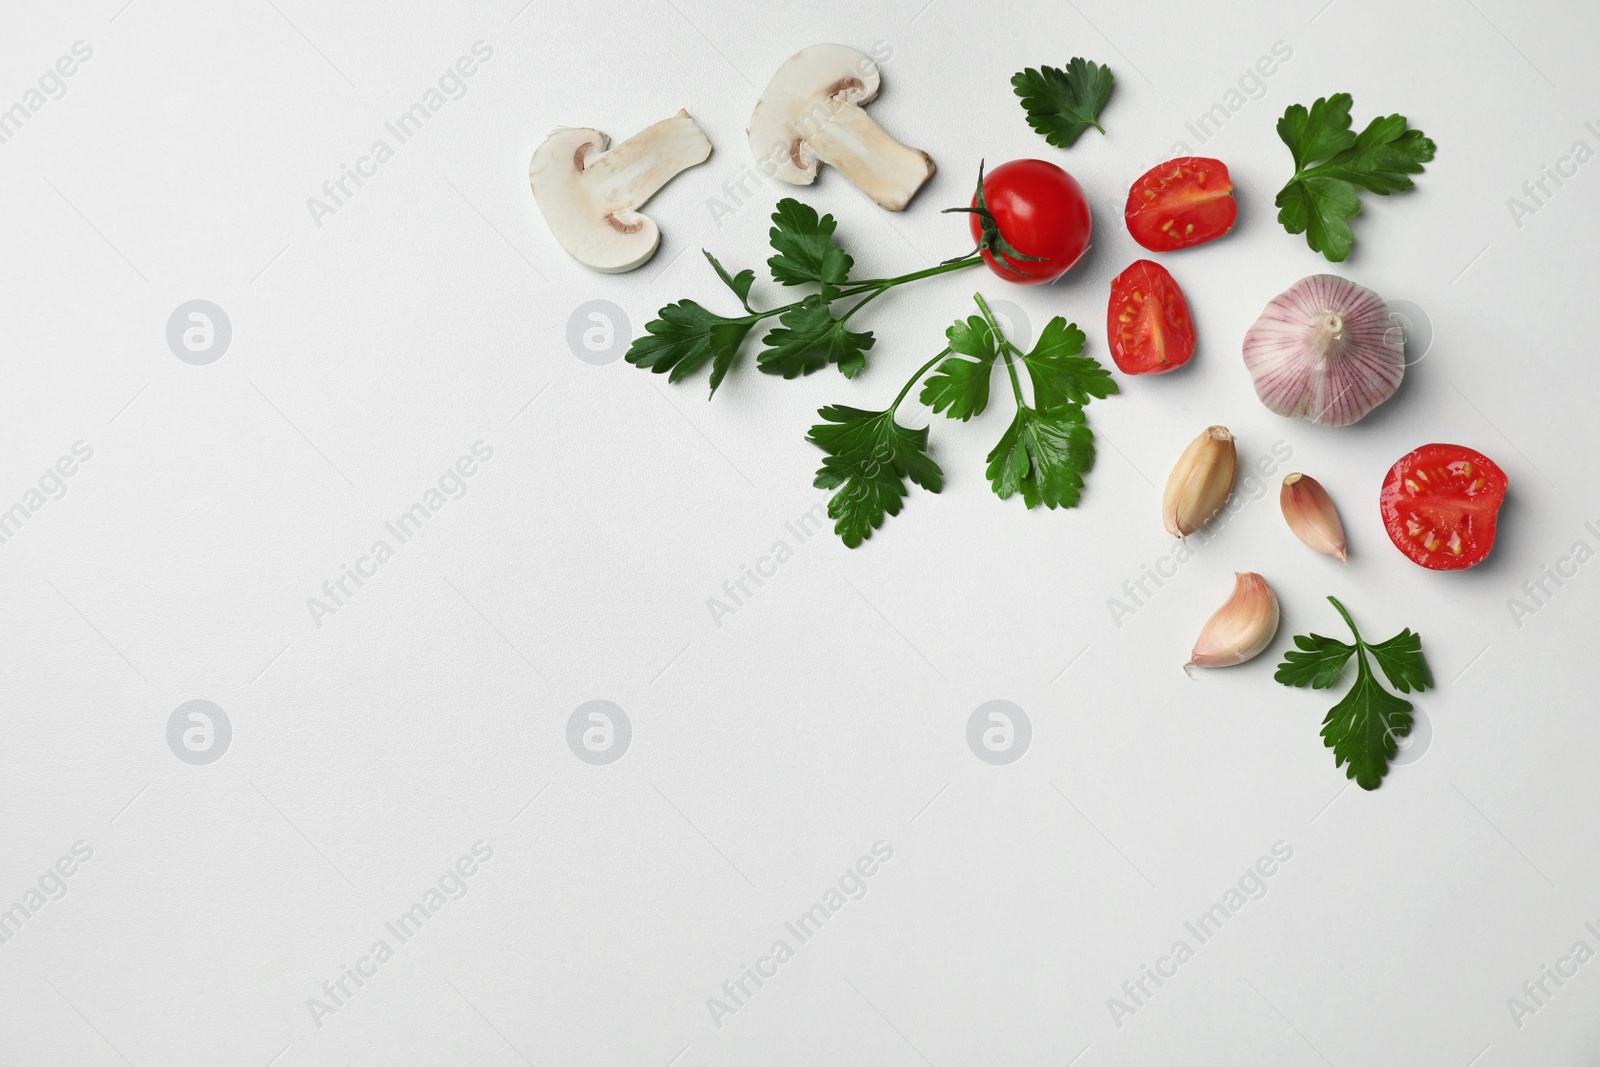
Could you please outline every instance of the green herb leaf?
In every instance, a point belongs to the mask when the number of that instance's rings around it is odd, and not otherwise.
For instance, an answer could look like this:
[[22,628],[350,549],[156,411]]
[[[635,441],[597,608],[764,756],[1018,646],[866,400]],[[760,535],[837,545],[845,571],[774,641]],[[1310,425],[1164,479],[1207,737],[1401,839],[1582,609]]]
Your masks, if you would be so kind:
[[1280,683],[1294,687],[1329,688],[1335,684],[1356,648],[1318,634],[1296,635],[1294,641],[1301,651],[1289,651],[1285,653],[1285,661],[1278,668],[1273,678]]
[[703,250],[703,253],[721,279],[736,294],[747,311],[754,312],[747,301],[754,281],[755,275],[753,270],[747,269],[741,271],[736,275],[731,276],[717,259],[708,251]]
[[1361,212],[1359,188],[1382,195],[1411,189],[1415,185],[1410,176],[1422,172],[1426,162],[1433,160],[1436,145],[1419,130],[1408,129],[1407,120],[1398,114],[1374,118],[1358,136],[1351,131],[1351,94],[1341,93],[1317,100],[1309,109],[1299,104],[1289,107],[1277,124],[1278,133],[1293,155],[1296,173],[1276,197],[1280,223],[1292,234],[1306,233],[1308,245],[1334,263],[1347,258],[1354,238],[1348,220]]
[[1378,788],[1398,750],[1398,739],[1408,735],[1413,725],[1412,703],[1383,689],[1362,657],[1358,662],[1357,680],[1345,697],[1326,716],[1321,733],[1327,747],[1334,749],[1336,767],[1348,765],[1346,775],[1367,791]]
[[625,357],[627,362],[656,373],[669,373],[669,381],[675,383],[696,372],[709,362],[711,366],[710,389],[713,394],[730,368],[745,338],[753,327],[753,322],[727,318],[711,312],[692,300],[684,300],[662,308],[658,318],[646,324],[645,333],[634,339]]
[[1321,734],[1327,747],[1334,749],[1337,766],[1347,766],[1347,776],[1369,791],[1378,788],[1398,750],[1398,740],[1411,733],[1413,704],[1385,689],[1366,659],[1370,653],[1389,682],[1401,692],[1422,691],[1434,684],[1422,652],[1420,637],[1409,629],[1377,645],[1365,643],[1339,600],[1329,597],[1351,628],[1356,643],[1352,646],[1317,634],[1295,636],[1298,651],[1287,651],[1274,676],[1279,683],[1296,687],[1328,688],[1336,683],[1353,655],[1357,668],[1356,680],[1347,694],[1325,717]]
[[981,316],[973,315],[964,320],[959,319],[945,331],[951,351],[990,363],[997,357],[997,340],[995,332]]
[[1093,359],[1081,355],[1085,345],[1085,334],[1074,325],[1058,315],[1047,323],[1032,351],[1023,356],[1033,385],[1035,407],[1047,411],[1063,403],[1086,404],[1092,398],[1103,398],[1119,391],[1118,385],[1106,369]]
[[1306,233],[1309,247],[1322,253],[1331,262],[1344,261],[1353,243],[1353,232],[1346,219],[1360,213],[1360,199],[1353,186],[1342,180],[1314,176],[1295,179],[1278,194],[1275,203],[1279,209],[1278,220],[1290,234]]
[[767,261],[775,282],[788,286],[814,282],[823,285],[825,292],[844,283],[853,267],[853,258],[831,242],[837,224],[832,215],[819,216],[813,208],[792,198],[783,198],[777,205],[772,217],[773,227],[770,232],[770,242],[777,254]]
[[1338,93],[1328,98],[1319,98],[1309,110],[1303,105],[1291,105],[1276,125],[1279,136],[1291,150],[1297,171],[1308,169],[1316,161],[1329,159],[1355,143],[1355,136],[1350,132],[1352,97],[1347,93]]
[[1029,68],[1012,76],[1011,83],[1025,110],[1029,126],[1057,148],[1069,148],[1090,125],[1105,134],[1097,119],[1112,90],[1114,78],[1109,68],[1079,57],[1071,60],[1065,70],[1046,66],[1036,69]]
[[1422,654],[1420,636],[1408,629],[1380,644],[1367,646],[1379,667],[1392,686],[1401,692],[1422,691],[1431,687],[1433,683],[1431,672]]
[[787,379],[811,373],[835,362],[847,378],[854,377],[866,364],[865,352],[873,346],[874,338],[871,332],[855,332],[847,330],[843,321],[833,318],[826,296],[814,294],[779,316],[780,326],[770,331],[764,339],[765,347],[758,357],[759,368],[765,373],[780,374]]
[[1083,486],[1083,476],[1094,463],[1093,437],[1080,406],[1068,403],[1043,411],[1021,404],[1012,423],[988,457],[987,475],[996,494],[1003,500],[1019,492],[1029,510],[1042,503],[1049,508],[1077,506]]
[[950,350],[956,354],[940,363],[937,371],[925,381],[919,399],[936,413],[945,413],[951,418],[965,421],[986,409],[993,365],[998,353],[993,332],[982,317],[972,316],[964,320],[957,320],[946,332]]
[[832,404],[818,411],[824,422],[812,427],[807,438],[828,454],[813,483],[818,488],[837,490],[829,501],[828,514],[834,519],[836,532],[848,547],[857,548],[889,516],[898,515],[907,492],[907,479],[936,494],[943,488],[943,472],[927,452],[928,429],[912,430],[895,423],[892,409],[876,412]]
[[925,381],[918,399],[936,413],[942,413],[951,418],[966,421],[986,409],[993,363],[953,356],[941,362],[936,372]]

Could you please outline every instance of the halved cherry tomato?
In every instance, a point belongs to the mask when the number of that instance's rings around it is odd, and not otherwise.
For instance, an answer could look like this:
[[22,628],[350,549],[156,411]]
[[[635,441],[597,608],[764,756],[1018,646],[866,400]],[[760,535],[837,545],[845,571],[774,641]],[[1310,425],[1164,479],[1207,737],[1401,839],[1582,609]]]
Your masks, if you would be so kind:
[[1380,494],[1380,508],[1386,530],[1397,548],[1415,563],[1432,570],[1459,570],[1478,564],[1488,555],[1495,541],[1497,517],[1508,487],[1508,477],[1495,463],[1477,451],[1459,445],[1436,443],[1422,446],[1402,457],[1388,472]]
[[[1005,241],[1020,253],[1037,259],[1019,259],[1005,254],[1003,264],[987,248],[980,253],[992,271],[1001,278],[1017,284],[1039,284],[1053,281],[1075,264],[1090,244],[1092,219],[1085,194],[1075,178],[1053,163],[1036,159],[1012,160],[988,172],[982,183],[985,200]],[[982,218],[971,215],[971,231],[974,241],[983,241]],[[978,206],[975,194],[972,207]]]
[[1155,252],[1171,251],[1193,246],[1218,238],[1230,230],[1237,218],[1237,205],[1227,167],[1219,160],[1202,157],[1182,157],[1162,164],[1143,175],[1130,190],[1125,212],[1127,228],[1138,243]]
[[1194,325],[1185,297],[1170,273],[1163,266],[1148,260],[1139,260],[1128,267],[1112,282],[1107,331],[1112,357],[1119,369],[1130,374],[1165,373],[1185,364],[1193,353],[1196,341]]

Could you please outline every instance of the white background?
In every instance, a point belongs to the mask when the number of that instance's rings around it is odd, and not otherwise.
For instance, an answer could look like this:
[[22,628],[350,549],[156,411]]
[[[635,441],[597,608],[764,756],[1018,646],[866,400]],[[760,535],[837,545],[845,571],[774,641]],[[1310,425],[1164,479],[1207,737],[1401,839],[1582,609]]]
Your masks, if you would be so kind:
[[[1600,963],[1589,963],[1519,1028],[1506,1002],[1600,923],[1593,663],[1600,566],[1588,565],[1518,626],[1507,603],[1598,521],[1592,332],[1600,162],[1537,203],[1521,191],[1600,125],[1592,5],[1475,0],[1132,5],[1108,2],[729,5],[715,1],[431,3],[103,1],[6,7],[0,108],[18,101],[79,40],[94,54],[1,150],[0,507],[10,507],[80,439],[94,455],[0,550],[4,602],[0,909],[20,901],[77,841],[94,853],[0,950],[0,1062],[9,1065],[963,1064],[1586,1065],[1600,1052]],[[874,116],[941,169],[904,215],[883,213],[831,172],[798,196],[833,214],[863,277],[902,273],[964,252],[966,221],[937,212],[967,199],[979,162],[1035,155],[1067,166],[1089,190],[1099,230],[1089,259],[1055,287],[1026,290],[974,271],[907,287],[861,316],[879,338],[866,374],[780,381],[744,364],[718,393],[574,355],[567,320],[587,300],[614,301],[637,329],[670,299],[732,305],[695,249],[760,270],[774,184],[711,207],[751,164],[742,130],[760,87],[788,53],[820,40],[892,49]],[[882,406],[978,291],[1013,303],[1035,331],[1056,313],[1083,324],[1103,362],[1107,284],[1139,251],[1119,223],[1126,186],[1182,143],[1231,166],[1241,221],[1225,241],[1162,258],[1186,289],[1202,338],[1191,367],[1091,406],[1100,452],[1082,507],[1056,513],[994,498],[981,471],[1010,407],[931,431],[946,479],[853,553],[827,533],[799,544],[784,526],[822,501],[805,432],[822,403]],[[1356,121],[1398,110],[1440,145],[1415,193],[1367,201],[1344,275],[1423,310],[1435,339],[1394,400],[1355,428],[1327,430],[1273,416],[1254,399],[1239,341],[1268,298],[1328,264],[1276,224],[1270,200],[1291,169],[1273,124],[1287,105],[1351,91]],[[666,237],[655,261],[621,278],[590,274],[554,245],[526,188],[527,158],[556,125],[595,125],[620,139],[685,106],[717,149],[649,204]],[[1439,685],[1418,699],[1432,738],[1372,794],[1348,785],[1317,733],[1331,696],[1279,687],[1271,672],[1293,632],[1341,633],[1325,595],[1347,602],[1370,638],[1417,628]],[[1375,507],[1381,475],[1406,450],[1435,439],[1476,446],[1504,466],[1513,485],[1491,561],[1465,574],[1423,572],[1389,545]],[[1174,546],[1159,522],[1159,487],[1184,444],[1211,422],[1233,428],[1245,459],[1294,453],[1147,604],[1115,626],[1107,602]],[[1076,55],[1108,62],[1118,79],[1104,125],[1064,152],[1031,133],[1007,82],[1014,71]],[[1177,667],[1238,568],[1266,574],[1285,607],[1278,643],[1251,665],[1190,680]],[[307,601],[480,440],[494,457],[335,614],[314,622]],[[479,40],[493,58],[337,212],[315,221],[306,205]],[[494,857],[320,1026],[308,1003],[479,840]],[[735,1013],[715,1021],[708,1004],[880,840],[894,857]],[[1272,498],[1286,469],[1313,472],[1339,500],[1353,549],[1346,569],[1289,536]],[[1032,721],[1032,747],[1009,767],[982,763],[966,745],[967,717],[989,699],[1013,700]],[[582,763],[566,745],[567,717],[592,698],[614,701],[632,721],[632,747],[608,767]],[[173,709],[200,697],[226,710],[232,747],[208,767],[180,762],[165,740]],[[199,297],[225,309],[234,338],[211,365],[180,362],[164,337],[172,310]],[[1184,930],[1280,840],[1294,855],[1207,945]],[[1278,42],[1293,53],[1203,146],[1187,129]],[[1196,955],[1119,1027],[1107,1001],[1183,937]],[[782,537],[794,556],[718,627],[706,603]]]

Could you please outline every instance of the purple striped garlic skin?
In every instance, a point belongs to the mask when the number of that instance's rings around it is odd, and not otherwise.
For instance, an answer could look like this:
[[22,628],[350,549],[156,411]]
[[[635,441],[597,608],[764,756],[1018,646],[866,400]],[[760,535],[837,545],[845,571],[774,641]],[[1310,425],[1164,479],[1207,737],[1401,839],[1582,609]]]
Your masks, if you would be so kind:
[[1403,335],[1390,317],[1386,303],[1374,292],[1337,276],[1320,274],[1303,278],[1270,302],[1244,338],[1243,355],[1260,400],[1273,412],[1328,426],[1346,426],[1359,420],[1398,391],[1405,369]]

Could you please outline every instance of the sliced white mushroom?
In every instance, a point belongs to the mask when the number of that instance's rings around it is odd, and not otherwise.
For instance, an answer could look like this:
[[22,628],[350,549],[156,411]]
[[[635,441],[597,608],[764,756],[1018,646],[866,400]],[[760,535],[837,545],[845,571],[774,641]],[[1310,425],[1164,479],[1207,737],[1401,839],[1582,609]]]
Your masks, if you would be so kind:
[[850,47],[822,43],[799,51],[780,66],[756,105],[748,130],[751,148],[758,162],[773,169],[773,176],[793,185],[809,185],[816,179],[819,162],[829,163],[885,209],[901,211],[937,168],[925,152],[903,145],[883,131],[862,108],[876,98],[881,83],[878,68],[868,56]]
[[660,234],[656,223],[636,210],[680,171],[706,160],[713,146],[688,112],[680,110],[676,116],[648,127],[613,148],[606,134],[589,128],[560,128],[535,151],[528,170],[533,194],[554,236],[575,259],[600,272],[617,273],[633,270],[651,259],[659,244]]

